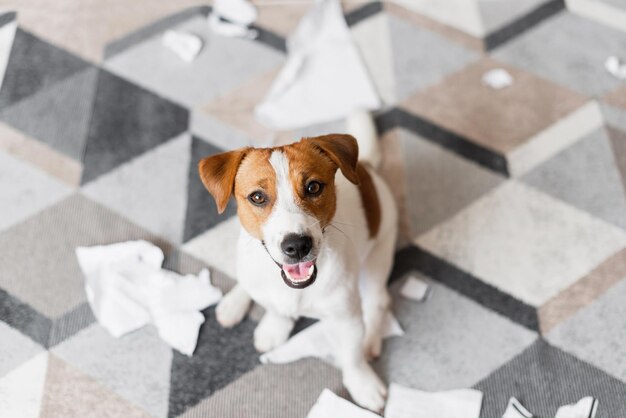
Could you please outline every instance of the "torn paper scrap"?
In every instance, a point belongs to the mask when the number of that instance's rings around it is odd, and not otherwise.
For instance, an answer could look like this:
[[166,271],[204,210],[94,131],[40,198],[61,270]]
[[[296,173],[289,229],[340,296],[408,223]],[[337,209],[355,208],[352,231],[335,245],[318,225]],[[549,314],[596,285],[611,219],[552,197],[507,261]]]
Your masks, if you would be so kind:
[[171,346],[184,354],[191,356],[196,347],[199,329],[204,320],[201,310],[218,302],[222,296],[222,292],[211,284],[209,270],[203,269],[198,276],[189,275],[183,276],[161,268],[165,256],[160,248],[148,242],[141,240],[101,246],[75,248],[79,265],[85,277],[85,290],[88,302],[98,322],[116,338],[150,323],[155,325],[161,338]]
[[482,83],[487,86],[493,89],[499,90],[509,86],[513,84],[513,78],[509,72],[504,69],[500,68],[496,68],[488,71],[482,75]]
[[210,28],[213,32],[223,36],[232,37],[238,37],[250,39],[255,39],[258,35],[258,31],[247,27],[257,19],[258,15],[257,9],[253,4],[246,0],[215,0],[212,12],[208,17],[208,23]]
[[407,388],[394,383],[389,386],[389,393],[385,410],[384,418],[413,418],[417,416],[432,418],[479,418],[482,405],[483,393],[480,391],[472,389],[460,389],[441,392],[427,392],[416,389]]
[[185,311],[181,312],[173,312],[166,315],[159,316],[155,316],[153,322],[157,329],[160,338],[173,348],[186,355],[191,357],[195,350],[201,325],[205,322],[204,316],[199,311]]
[[147,309],[134,298],[132,282],[126,281],[125,276],[137,275],[139,269],[149,272],[160,268],[164,258],[162,250],[143,240],[105,246],[87,247],[80,247],[76,249],[76,253],[79,265],[85,277],[85,288],[87,299],[96,318],[100,323],[104,327],[116,338],[147,324],[150,320],[150,315]]
[[512,396],[509,400],[507,407],[501,418],[533,418],[532,413],[525,408],[520,402],[520,401],[513,397]]
[[308,414],[306,418],[380,418],[380,416],[375,414],[372,412],[359,407],[352,403],[338,396],[328,389],[324,389]]
[[409,275],[400,290],[400,294],[404,297],[410,299],[420,302],[426,300],[429,295],[430,291],[430,285],[423,280],[418,278],[413,275]]
[[12,48],[17,28],[17,24],[16,13],[11,11],[0,11],[0,20],[4,23],[0,23],[0,88],[2,85]]
[[258,15],[256,7],[248,0],[215,0],[213,4],[213,13],[230,21],[231,22],[236,23],[243,26],[247,26],[253,23],[257,19]]
[[251,29],[246,26],[235,23],[228,22],[221,19],[216,13],[211,13],[208,18],[208,23],[210,28],[213,32],[223,36],[244,38],[249,39],[255,39],[258,35],[258,31],[254,29]]
[[[334,361],[333,355],[335,347],[335,339],[330,330],[328,324],[323,321],[319,321],[290,338],[287,342],[276,348],[260,356],[261,363],[265,364],[269,363],[282,364],[296,361],[302,358],[311,357],[315,357],[323,359],[332,364]],[[389,313],[385,319],[384,337],[399,336],[405,334],[395,317]]]
[[221,290],[211,284],[209,271],[203,268],[197,277],[192,275],[182,276],[170,271],[163,270],[163,274],[171,276],[173,280],[176,280],[176,286],[169,286],[162,292],[160,304],[158,307],[166,311],[170,311],[193,310],[198,311],[207,307],[207,301],[215,303],[221,299],[222,295]]
[[404,331],[395,317],[389,311],[385,317],[383,328],[383,338],[388,338],[394,336],[400,336],[404,335]]
[[605,64],[605,70],[615,77],[621,80],[626,80],[626,62],[621,61],[617,56],[611,56],[606,59]]
[[300,22],[295,32],[290,35],[287,42],[288,59],[285,65],[279,73],[266,97],[255,109],[255,115],[258,121],[270,128],[278,130],[290,130],[344,118],[355,109],[375,110],[381,106],[381,101],[353,39],[342,12],[341,6],[338,0],[316,0],[311,9]]
[[562,406],[558,409],[556,414],[554,418],[594,418],[596,414],[598,406],[598,400],[590,396],[588,396],[583,398],[575,404]]
[[164,34],[162,38],[163,45],[167,47],[171,50],[185,62],[192,62],[197,56],[202,48],[203,43],[201,39],[197,36],[189,33],[171,30],[167,30]]

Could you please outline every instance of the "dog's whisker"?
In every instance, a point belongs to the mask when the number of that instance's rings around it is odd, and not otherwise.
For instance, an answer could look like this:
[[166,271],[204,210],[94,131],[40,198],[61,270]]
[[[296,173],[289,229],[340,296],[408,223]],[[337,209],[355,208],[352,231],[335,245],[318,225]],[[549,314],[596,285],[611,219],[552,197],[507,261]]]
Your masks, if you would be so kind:
[[333,227],[333,228],[342,233],[345,237],[349,239],[348,235],[342,230],[332,223],[330,223],[329,226]]
[[317,220],[311,224],[309,225],[307,225],[307,227],[311,227],[315,225],[320,223],[322,221],[318,219],[319,220]]
[[356,225],[347,223],[341,222],[334,220],[333,223],[337,223],[344,226],[357,227]]
[[354,244],[354,243],[349,235],[348,235],[342,230],[335,225],[334,226],[335,221],[334,221],[330,223],[329,222],[329,226],[331,226],[337,230],[338,231],[342,233],[350,242]]

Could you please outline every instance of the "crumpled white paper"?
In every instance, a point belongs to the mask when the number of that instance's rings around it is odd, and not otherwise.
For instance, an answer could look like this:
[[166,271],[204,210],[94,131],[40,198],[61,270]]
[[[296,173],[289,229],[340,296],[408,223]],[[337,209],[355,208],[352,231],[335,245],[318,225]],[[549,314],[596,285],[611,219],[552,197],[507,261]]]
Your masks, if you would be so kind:
[[487,86],[493,89],[498,90],[502,89],[509,86],[513,84],[514,80],[512,76],[509,72],[504,69],[500,68],[496,68],[488,71],[482,75],[482,83]]
[[338,396],[328,389],[324,389],[316,402],[306,417],[309,418],[380,418],[379,415],[359,407],[352,403]]
[[400,290],[400,295],[406,298],[414,300],[420,302],[425,301],[429,296],[431,291],[430,286],[427,282],[412,275],[406,279]]
[[597,412],[598,400],[590,396],[588,396],[581,399],[575,404],[561,406],[557,411],[555,418],[594,418]]
[[387,418],[409,418],[420,416],[431,418],[479,418],[482,406],[483,392],[473,389],[460,389],[438,392],[430,392],[404,387],[393,383],[390,385],[388,398],[384,416]]
[[222,291],[211,284],[209,270],[203,269],[198,276],[189,275],[183,276],[161,268],[165,256],[160,248],[146,241],[140,240],[119,243],[105,246],[79,247],[75,250],[80,267],[85,277],[85,290],[89,304],[98,322],[116,338],[150,323],[155,325],[161,338],[171,346],[184,354],[191,356],[196,347],[199,329],[205,318],[199,311],[219,301],[222,296]]
[[381,102],[353,40],[337,0],[316,0],[311,10],[300,22],[294,33],[289,36],[287,43],[288,59],[265,98],[255,109],[255,115],[258,121],[270,128],[281,130],[295,129],[343,118],[356,109],[374,110],[381,106]]
[[[561,406],[557,411],[554,418],[594,418],[596,414],[598,405],[598,400],[590,396],[588,396],[579,400],[577,403],[568,405]],[[516,398],[512,397],[510,399],[504,414],[501,418],[532,418],[534,415],[521,404]]]
[[170,49],[185,62],[192,62],[197,56],[202,48],[203,44],[202,40],[198,36],[185,32],[171,30],[167,30],[164,34],[162,40],[163,44]]
[[250,2],[246,0],[215,0],[212,12],[208,17],[208,24],[212,31],[222,36],[235,37],[241,37],[251,39],[255,39],[258,35],[258,31],[247,27],[257,19],[258,15],[256,7]]
[[612,75],[617,78],[621,80],[626,80],[626,62],[621,61],[617,56],[611,56],[606,59],[605,64],[605,69]]

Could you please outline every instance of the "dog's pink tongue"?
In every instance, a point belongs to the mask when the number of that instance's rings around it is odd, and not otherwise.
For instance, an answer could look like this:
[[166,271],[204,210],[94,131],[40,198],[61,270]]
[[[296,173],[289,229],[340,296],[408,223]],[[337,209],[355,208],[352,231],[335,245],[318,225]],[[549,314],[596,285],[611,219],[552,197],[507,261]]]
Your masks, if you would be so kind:
[[290,277],[294,280],[298,281],[305,280],[309,278],[311,274],[309,272],[314,263],[313,261],[308,261],[300,263],[288,265],[287,264],[283,265],[283,270],[288,273]]

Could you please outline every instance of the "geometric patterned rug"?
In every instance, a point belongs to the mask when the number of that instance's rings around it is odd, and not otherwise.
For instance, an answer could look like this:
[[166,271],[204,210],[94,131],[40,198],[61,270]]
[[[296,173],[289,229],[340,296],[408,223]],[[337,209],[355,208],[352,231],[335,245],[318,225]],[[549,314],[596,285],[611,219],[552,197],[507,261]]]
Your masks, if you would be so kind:
[[[401,212],[401,234],[390,284],[396,315],[406,335],[387,339],[375,367],[386,381],[426,390],[474,387],[485,392],[482,418],[500,417],[512,395],[540,417],[552,417],[558,407],[590,394],[599,399],[598,418],[626,416],[626,89],[626,83],[605,72],[604,60],[614,54],[626,60],[626,6],[620,0],[524,0],[424,2],[400,0],[393,2],[344,2],[345,16],[385,106],[376,116],[384,155],[382,172],[391,184]],[[189,358],[168,347],[149,326],[116,340],[95,322],[86,300],[74,248],[144,238],[159,245],[166,254],[166,268],[186,274],[210,267],[214,283],[225,290],[233,286],[233,256],[238,224],[232,203],[221,216],[197,176],[196,165],[200,157],[245,145],[263,146],[345,129],[341,121],[278,133],[256,123],[252,112],[285,61],[285,40],[311,2],[258,2],[257,40],[226,38],[211,33],[205,21],[212,5],[194,0],[130,1],[20,0],[0,17],[0,70],[6,65],[0,97],[0,417],[305,417],[324,387],[348,397],[337,369],[313,357],[285,365],[262,365],[252,343],[252,332],[260,316],[258,308],[240,325],[226,331],[215,322],[214,308],[207,309],[196,352]],[[161,45],[161,33],[174,27],[201,36],[205,47],[193,63],[184,63]],[[396,296],[406,273],[413,272],[432,284],[432,297],[423,304]],[[515,84],[499,91],[482,85],[481,75],[494,68],[506,68]]]

